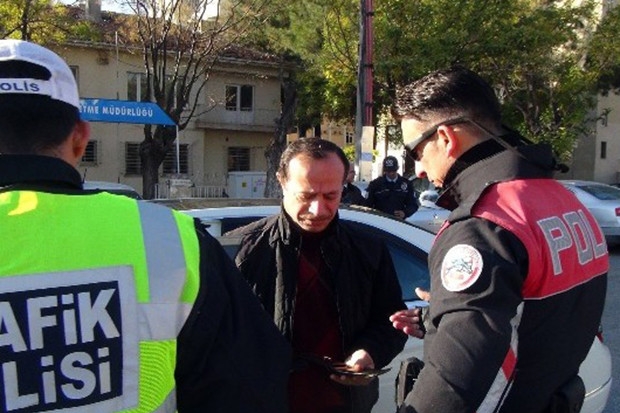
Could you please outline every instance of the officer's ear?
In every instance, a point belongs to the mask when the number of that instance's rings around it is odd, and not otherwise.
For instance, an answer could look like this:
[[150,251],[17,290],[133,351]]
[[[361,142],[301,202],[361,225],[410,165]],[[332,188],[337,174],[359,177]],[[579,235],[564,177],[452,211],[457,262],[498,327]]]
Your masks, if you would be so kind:
[[448,157],[457,158],[461,153],[461,144],[458,137],[458,132],[456,132],[452,125],[440,125],[437,130],[437,145],[440,150]]
[[455,159],[462,155],[463,153],[476,144],[466,129],[462,128],[460,124],[455,125],[441,125],[437,130],[437,143],[447,156]]
[[90,126],[88,122],[83,121],[79,120],[76,124],[72,132],[70,137],[72,152],[73,157],[79,161],[84,154],[90,137]]

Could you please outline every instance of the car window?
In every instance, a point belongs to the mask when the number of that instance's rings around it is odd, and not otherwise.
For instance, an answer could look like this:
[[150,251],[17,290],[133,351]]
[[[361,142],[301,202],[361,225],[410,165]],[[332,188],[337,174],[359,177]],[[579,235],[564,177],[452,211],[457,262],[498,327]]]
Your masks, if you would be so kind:
[[221,219],[221,233],[224,234],[228,232],[241,227],[249,224],[263,218],[258,216],[245,216],[243,217],[229,217]]
[[349,221],[350,224],[358,228],[366,234],[370,234],[372,238],[384,242],[390,252],[401,288],[403,301],[410,301],[419,299],[414,291],[416,287],[420,287],[426,290],[430,289],[430,280],[426,253],[396,236],[387,232],[365,224]]
[[397,274],[401,286],[403,299],[405,301],[420,300],[415,293],[415,288],[419,287],[428,291],[430,288],[430,280],[429,273],[426,261],[412,255],[403,249],[392,243],[388,242],[387,246],[392,258]]
[[118,189],[120,190],[107,189],[102,190],[113,194],[123,195],[134,199],[136,199],[141,200],[142,198],[137,192],[130,190],[124,190]]
[[200,222],[209,233],[213,236],[218,237],[227,233],[228,232],[246,225],[263,218],[260,216],[245,216],[243,217],[236,217],[214,218],[210,217],[204,218],[200,218]]
[[601,185],[579,185],[578,187],[588,193],[600,200],[620,200],[620,189],[611,186]]
[[234,261],[236,255],[239,249],[241,241],[241,237],[217,237],[217,239],[220,243],[229,257]]

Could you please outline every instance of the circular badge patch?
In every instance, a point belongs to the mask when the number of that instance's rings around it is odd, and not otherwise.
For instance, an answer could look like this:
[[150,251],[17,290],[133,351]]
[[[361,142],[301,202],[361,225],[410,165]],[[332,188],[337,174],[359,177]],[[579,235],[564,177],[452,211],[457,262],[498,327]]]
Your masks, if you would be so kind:
[[470,245],[460,244],[452,247],[445,256],[442,263],[441,272],[441,278],[443,286],[449,291],[454,292],[462,291],[473,285],[478,279],[482,272],[483,266],[483,260],[479,251]]

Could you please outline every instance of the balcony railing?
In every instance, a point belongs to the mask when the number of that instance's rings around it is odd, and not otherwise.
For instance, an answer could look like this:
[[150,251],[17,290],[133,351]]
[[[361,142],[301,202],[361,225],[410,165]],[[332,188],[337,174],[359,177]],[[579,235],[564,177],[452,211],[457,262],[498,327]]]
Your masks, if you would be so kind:
[[201,113],[201,106],[197,111],[198,115],[196,122],[196,127],[209,127],[219,129],[250,130],[268,132],[275,130],[275,122],[279,115],[278,109],[264,109],[256,108],[252,111],[228,111],[222,106],[218,106],[207,111],[206,104],[204,106],[205,111]]

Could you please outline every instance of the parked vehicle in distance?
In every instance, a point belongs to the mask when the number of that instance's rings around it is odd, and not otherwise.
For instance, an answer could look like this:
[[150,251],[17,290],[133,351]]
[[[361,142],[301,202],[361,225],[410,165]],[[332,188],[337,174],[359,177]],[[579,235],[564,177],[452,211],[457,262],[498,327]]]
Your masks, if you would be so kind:
[[126,184],[103,181],[84,181],[83,186],[85,190],[99,190],[104,191],[115,194],[124,195],[134,199],[142,199],[142,196],[132,187]]
[[[379,212],[368,208],[353,206],[342,206],[339,210],[340,219],[350,222],[374,238],[384,242],[391,254],[402,289],[403,299],[411,309],[419,299],[414,291],[415,287],[429,288],[430,281],[427,263],[427,256],[434,238],[434,229],[438,230],[440,226],[420,226]],[[579,373],[583,380],[586,388],[586,397],[581,413],[601,413],[607,403],[611,386],[611,356],[608,348],[602,341],[602,337],[596,337],[586,359],[582,364]],[[277,205],[269,206],[247,206],[194,209],[181,211],[201,220],[211,234],[217,237],[226,232],[264,217],[278,213],[281,207]],[[395,412],[395,380],[401,361],[412,356],[423,359],[422,340],[410,337],[407,342],[403,351],[388,366],[391,370],[380,377],[380,393],[378,402],[372,410],[376,413]],[[223,237],[220,241],[231,257],[235,255],[239,246],[239,239]]]
[[620,242],[620,188],[605,184],[592,181],[576,180],[560,180],[560,182],[576,196],[588,209],[596,219],[606,238],[609,243],[616,243]]
[[422,192],[419,197],[419,208],[415,213],[406,219],[407,221],[418,225],[434,233],[436,233],[447,218],[449,217],[450,211],[440,207],[435,204],[440,194],[434,189],[427,189]]

